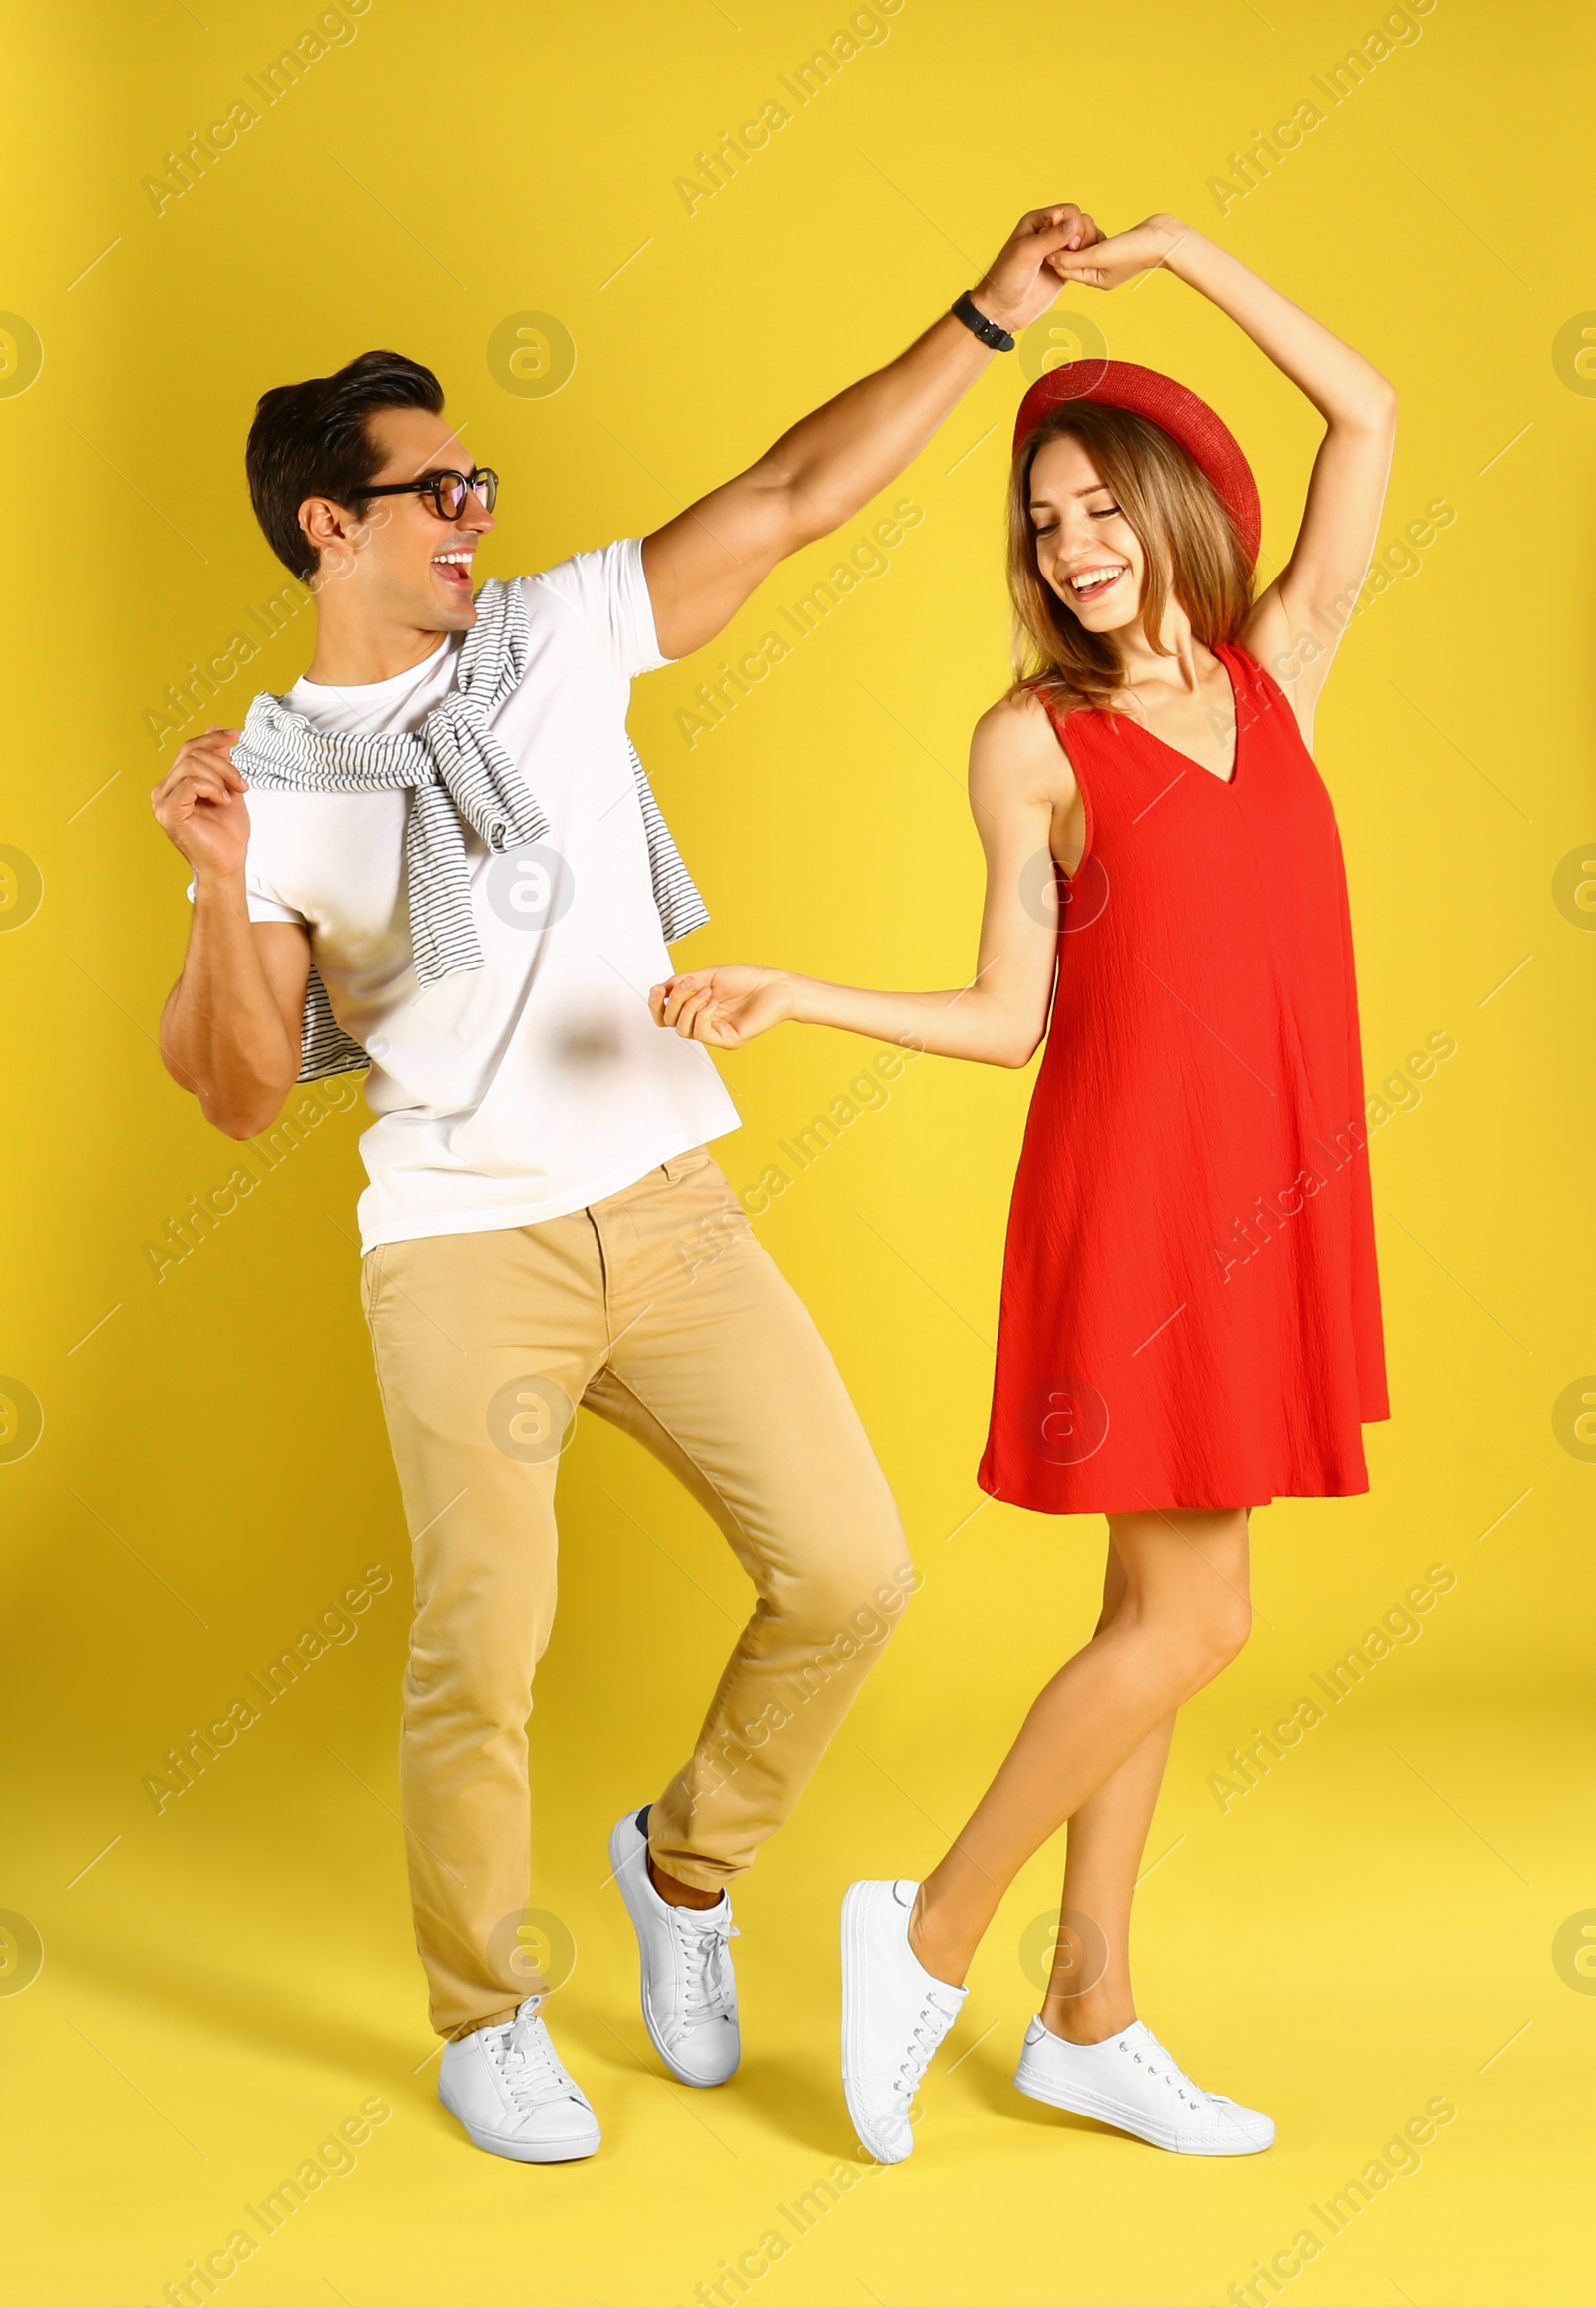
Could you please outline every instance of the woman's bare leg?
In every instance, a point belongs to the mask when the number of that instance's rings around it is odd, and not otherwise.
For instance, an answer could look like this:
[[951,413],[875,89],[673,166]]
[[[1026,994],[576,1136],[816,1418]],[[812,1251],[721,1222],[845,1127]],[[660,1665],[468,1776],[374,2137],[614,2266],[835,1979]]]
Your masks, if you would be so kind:
[[[1129,1970],[1129,1923],[1135,1881],[1165,1769],[1175,1721],[1173,1712],[1155,1726],[1129,1757],[1070,1818],[1058,1940],[1041,2017],[1051,2032],[1076,2043],[1101,2041],[1126,2029],[1136,2017]],[[1098,1632],[1110,1622],[1124,1601],[1127,1581],[1110,1535]]]
[[[1081,1904],[1122,1949],[1128,1937],[1129,1892],[1161,1776],[1173,1712],[1236,1656],[1251,1626],[1247,1584],[1247,1511],[1181,1511],[1110,1516],[1111,1564],[1098,1630],[1037,1697],[994,1782],[954,1847],[922,1885],[908,1932],[915,1955],[932,1975],[959,1986],[996,1909],[1020,1867],[1065,1820],[1076,1819],[1113,1780],[1119,1786],[1085,1823],[1081,1863],[1087,1870]],[[1121,1954],[1122,1993],[1128,1997],[1128,1960]],[[1101,2003],[1085,2018],[1090,2028],[1108,2007]]]
[[1175,1721],[1172,1713],[1151,1731],[1128,1759],[1070,1819],[1059,1934],[1048,1991],[1040,2015],[1051,2032],[1075,2043],[1100,2042],[1130,2026],[1136,2016],[1130,1977],[1129,1926],[1135,1884],[1162,1781]]

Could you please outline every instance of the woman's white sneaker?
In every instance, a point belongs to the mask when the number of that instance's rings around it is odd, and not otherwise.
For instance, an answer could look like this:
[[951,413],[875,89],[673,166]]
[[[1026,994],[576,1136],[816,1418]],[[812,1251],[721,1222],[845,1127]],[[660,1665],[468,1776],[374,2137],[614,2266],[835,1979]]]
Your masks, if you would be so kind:
[[459,2120],[476,2147],[519,2162],[542,2163],[581,2159],[597,2152],[601,2136],[593,2109],[559,2059],[539,2012],[542,1997],[526,1998],[514,2019],[449,2042],[444,2047],[438,2085],[439,2100]]
[[740,2059],[740,2034],[735,1979],[728,1942],[736,1933],[728,1894],[707,1911],[672,1905],[655,1890],[647,1868],[646,1808],[623,1816],[610,1834],[609,1853],[612,1870],[637,1935],[640,1956],[642,2013],[649,2037],[665,2066],[685,2085],[706,2088],[723,2084],[735,2073]]
[[845,2098],[862,2146],[881,2164],[899,2163],[913,2151],[910,2108],[930,2061],[957,2017],[968,1990],[938,1980],[921,1966],[908,1941],[908,1924],[919,1886],[911,1880],[856,1882],[846,1891],[842,1913],[842,2061]]
[[1032,2099],[1096,2118],[1170,2151],[1203,2155],[1241,2155],[1262,2152],[1274,2142],[1275,2126],[1269,2116],[1195,2087],[1142,2022],[1100,2043],[1077,2046],[1051,2033],[1037,2016],[1029,2025],[1014,2080],[1017,2089]]

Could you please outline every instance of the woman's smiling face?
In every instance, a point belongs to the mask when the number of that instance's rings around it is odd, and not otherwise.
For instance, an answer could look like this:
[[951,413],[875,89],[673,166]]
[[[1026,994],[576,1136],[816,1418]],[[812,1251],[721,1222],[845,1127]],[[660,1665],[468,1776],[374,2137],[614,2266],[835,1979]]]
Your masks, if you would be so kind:
[[1063,433],[1044,443],[1032,460],[1029,503],[1038,573],[1088,631],[1106,633],[1131,624],[1140,612],[1147,561],[1140,543],[1099,472],[1086,446],[1076,437]]

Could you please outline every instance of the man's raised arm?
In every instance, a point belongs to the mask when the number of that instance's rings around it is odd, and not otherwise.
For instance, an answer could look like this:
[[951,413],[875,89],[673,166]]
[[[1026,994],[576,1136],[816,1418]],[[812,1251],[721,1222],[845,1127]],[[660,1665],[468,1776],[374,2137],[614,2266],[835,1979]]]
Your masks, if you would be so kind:
[[[838,527],[910,463],[994,355],[964,321],[947,313],[889,366],[859,381],[792,427],[749,470],[705,496],[643,542],[643,563],[662,654],[677,659],[701,647],[718,633],[780,560]],[[982,316],[1015,335],[1048,309],[1062,285],[1047,261],[1057,252],[1092,246],[1103,237],[1090,217],[1071,203],[1024,215],[972,297]]]

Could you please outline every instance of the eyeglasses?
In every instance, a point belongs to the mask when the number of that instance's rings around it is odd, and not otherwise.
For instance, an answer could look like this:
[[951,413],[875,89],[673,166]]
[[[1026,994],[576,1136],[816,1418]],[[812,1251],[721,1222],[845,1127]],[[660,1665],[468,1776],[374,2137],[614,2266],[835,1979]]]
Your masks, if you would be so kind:
[[479,497],[485,512],[491,513],[497,500],[498,476],[492,469],[480,468],[467,475],[448,469],[436,471],[411,482],[368,487],[360,493],[363,499],[413,493],[429,496],[439,519],[449,521],[457,520],[465,509],[469,496]]

